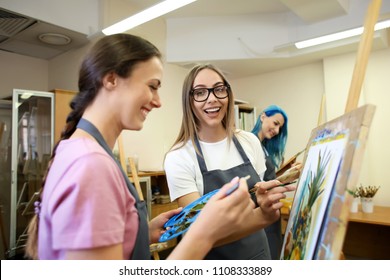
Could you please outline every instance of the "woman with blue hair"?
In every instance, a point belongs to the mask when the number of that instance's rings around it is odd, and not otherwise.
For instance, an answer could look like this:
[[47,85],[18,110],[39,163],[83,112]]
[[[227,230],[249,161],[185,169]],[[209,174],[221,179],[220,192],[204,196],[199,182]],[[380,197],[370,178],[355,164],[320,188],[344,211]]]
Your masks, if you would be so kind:
[[[288,117],[284,110],[275,105],[271,105],[264,110],[258,117],[255,125],[251,132],[257,136],[261,143],[266,157],[266,170],[263,179],[265,181],[274,180],[276,177],[276,168],[280,167],[283,161],[288,132],[287,131]],[[267,227],[265,229],[271,253],[272,259],[279,259],[279,257],[282,245],[281,220],[280,218],[279,220]]]
[[288,119],[287,115],[283,109],[275,105],[272,105],[268,107],[258,116],[257,121],[252,131],[260,140],[263,147],[268,154],[270,159],[274,166],[273,172],[277,168],[282,164],[285,150],[285,146],[287,141],[288,132],[287,127]]

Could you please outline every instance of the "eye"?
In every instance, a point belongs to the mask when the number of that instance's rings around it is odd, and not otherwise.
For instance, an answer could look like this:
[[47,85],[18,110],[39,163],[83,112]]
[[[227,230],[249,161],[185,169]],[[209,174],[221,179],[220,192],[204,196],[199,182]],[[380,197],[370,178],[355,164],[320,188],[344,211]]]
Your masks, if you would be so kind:
[[149,85],[149,88],[154,91],[157,91],[159,87],[155,85]]
[[225,87],[223,86],[219,86],[215,88],[214,91],[218,93],[221,93],[225,91]]
[[208,90],[207,92],[207,89],[203,88],[198,88],[200,89],[195,89],[193,92],[193,94],[197,96],[201,96],[207,94]]

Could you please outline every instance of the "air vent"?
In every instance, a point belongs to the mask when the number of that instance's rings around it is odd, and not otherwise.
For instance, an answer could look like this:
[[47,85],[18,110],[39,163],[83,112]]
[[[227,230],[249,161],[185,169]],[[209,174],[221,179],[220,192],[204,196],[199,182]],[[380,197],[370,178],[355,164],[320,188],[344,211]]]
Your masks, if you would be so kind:
[[11,37],[17,34],[30,26],[36,22],[36,20],[7,11],[3,10],[0,9],[0,36],[6,36]]
[[88,43],[87,35],[46,22],[0,8],[0,51],[4,51],[44,59],[49,60],[59,55],[72,49],[78,48]]

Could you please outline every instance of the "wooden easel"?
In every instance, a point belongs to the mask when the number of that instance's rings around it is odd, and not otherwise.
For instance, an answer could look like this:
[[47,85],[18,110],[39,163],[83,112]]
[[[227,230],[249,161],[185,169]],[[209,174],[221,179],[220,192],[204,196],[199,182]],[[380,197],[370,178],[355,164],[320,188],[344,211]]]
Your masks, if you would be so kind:
[[374,28],[377,21],[382,1],[383,0],[373,0],[369,5],[364,25],[364,29],[361,41],[360,41],[356,60],[353,74],[351,84],[349,91],[348,98],[345,109],[346,113],[352,110],[357,108],[360,96],[362,86],[367,66],[369,55],[371,50],[374,32]]
[[[359,100],[367,66],[369,55],[371,51],[374,32],[374,28],[377,21],[381,5],[382,0],[373,0],[369,5],[364,25],[364,29],[361,41],[360,41],[357,55],[353,74],[350,87],[347,101],[345,109],[345,114],[357,108]],[[341,251],[339,259],[345,259],[344,253]]]
[[[144,201],[144,197],[142,191],[138,175],[138,172],[134,162],[133,158],[129,157],[128,159],[130,167],[132,180],[141,201]],[[154,243],[150,245],[150,252],[152,255],[154,260],[160,260],[159,253],[161,251],[167,248],[168,246],[167,242],[164,242],[160,243]],[[127,169],[126,162],[124,154],[123,142],[122,135],[119,135],[118,139],[118,143],[119,159],[122,167],[125,173]]]
[[[142,191],[140,184],[138,175],[134,162],[132,158],[128,158],[130,166],[133,182],[135,186],[137,192],[141,201],[144,201],[144,199]],[[127,169],[126,162],[124,154],[123,142],[122,135],[119,135],[118,139],[118,143],[119,159],[122,167],[125,173]]]

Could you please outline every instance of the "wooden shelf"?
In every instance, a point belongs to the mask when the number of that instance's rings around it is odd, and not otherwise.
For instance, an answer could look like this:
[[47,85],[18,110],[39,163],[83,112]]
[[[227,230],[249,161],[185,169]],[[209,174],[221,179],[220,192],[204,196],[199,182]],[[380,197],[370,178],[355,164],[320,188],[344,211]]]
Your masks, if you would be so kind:
[[374,206],[374,210],[373,213],[363,213],[359,207],[359,212],[355,213],[350,213],[349,218],[349,222],[354,222],[372,224],[388,226],[390,226],[390,207],[376,206]]

